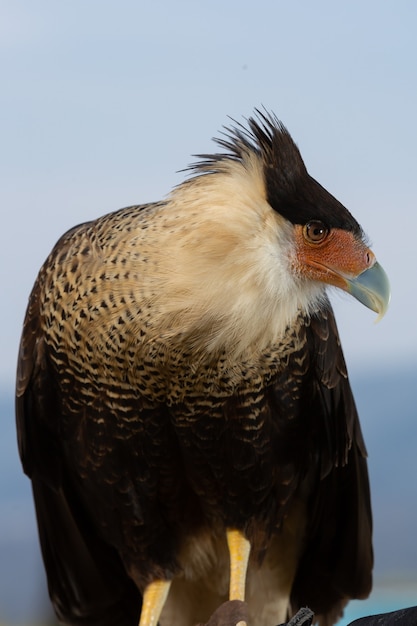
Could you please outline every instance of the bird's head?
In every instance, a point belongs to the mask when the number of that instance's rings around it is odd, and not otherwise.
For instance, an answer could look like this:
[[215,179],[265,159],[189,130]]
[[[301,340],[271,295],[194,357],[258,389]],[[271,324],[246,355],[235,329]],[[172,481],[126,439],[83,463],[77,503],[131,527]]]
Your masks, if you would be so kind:
[[256,110],[256,115],[248,120],[247,125],[236,123],[218,141],[224,152],[212,155],[200,155],[200,161],[192,167],[193,176],[171,194],[172,224],[166,231],[176,232],[175,240],[171,239],[168,247],[173,266],[169,278],[172,287],[170,305],[174,314],[176,306],[188,311],[200,329],[202,316],[210,320],[208,324],[219,341],[222,332],[238,345],[245,336],[247,342],[266,344],[269,338],[277,338],[300,312],[308,315],[326,302],[325,293],[329,285],[348,292],[380,316],[384,315],[389,303],[389,284],[386,275],[368,246],[361,227],[345,207],[308,174],[299,151],[286,129],[275,116]]
[[[367,245],[363,232],[358,223],[344,206],[309,175],[297,147],[283,125],[273,116],[268,116],[258,112],[259,120],[249,119],[249,127],[257,143],[257,148],[262,161],[267,199],[272,208],[293,225],[295,245],[292,256],[292,267],[300,276],[347,291],[362,303],[377,313],[380,319],[385,313],[389,304],[390,292],[389,284],[386,274]],[[240,132],[240,137],[249,140],[248,133],[244,136]]]

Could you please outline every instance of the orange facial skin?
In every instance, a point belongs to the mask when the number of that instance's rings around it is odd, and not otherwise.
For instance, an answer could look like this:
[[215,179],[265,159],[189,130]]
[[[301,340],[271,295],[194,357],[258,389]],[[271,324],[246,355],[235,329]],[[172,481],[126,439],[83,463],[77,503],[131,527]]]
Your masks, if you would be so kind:
[[337,228],[329,229],[321,222],[313,220],[305,225],[295,225],[295,234],[296,250],[294,262],[294,269],[300,274],[311,280],[315,280],[349,291],[349,280],[355,278],[374,265],[376,261],[375,255],[366,245],[363,241],[350,232]]

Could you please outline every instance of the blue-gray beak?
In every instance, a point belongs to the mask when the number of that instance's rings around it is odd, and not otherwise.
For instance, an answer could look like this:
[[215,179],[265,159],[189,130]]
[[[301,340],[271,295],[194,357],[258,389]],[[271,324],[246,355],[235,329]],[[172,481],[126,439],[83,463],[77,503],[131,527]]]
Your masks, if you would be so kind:
[[380,264],[376,261],[371,267],[354,278],[346,279],[347,284],[346,291],[363,304],[378,314],[377,322],[384,316],[388,308],[390,300],[390,285],[387,275]]

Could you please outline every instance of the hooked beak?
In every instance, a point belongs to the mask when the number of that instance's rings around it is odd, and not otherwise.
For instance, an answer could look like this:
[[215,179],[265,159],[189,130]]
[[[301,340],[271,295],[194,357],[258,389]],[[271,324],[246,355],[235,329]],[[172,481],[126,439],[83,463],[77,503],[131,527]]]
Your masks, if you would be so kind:
[[378,314],[377,322],[384,316],[388,308],[390,300],[390,286],[387,274],[379,263],[375,262],[373,265],[354,278],[345,278],[346,284],[346,291],[363,304]]

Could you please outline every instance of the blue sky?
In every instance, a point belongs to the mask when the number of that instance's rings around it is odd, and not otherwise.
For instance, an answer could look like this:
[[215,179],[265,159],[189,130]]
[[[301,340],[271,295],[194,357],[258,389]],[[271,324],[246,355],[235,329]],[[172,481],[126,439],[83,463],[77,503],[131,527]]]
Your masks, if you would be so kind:
[[27,299],[38,269],[59,236],[69,227],[120,207],[161,198],[184,177],[177,172],[193,161],[191,155],[214,150],[211,139],[231,117],[241,120],[261,104],[275,112],[291,132],[312,175],[350,209],[367,232],[379,260],[392,282],[392,305],[384,320],[375,326],[373,314],[346,296],[335,295],[334,301],[347,360],[352,368],[396,367],[405,358],[417,370],[417,332],[415,324],[417,273],[416,149],[417,141],[417,4],[413,0],[293,1],[157,1],[149,2],[89,0],[67,2],[3,0],[0,5],[0,65],[2,84],[0,103],[0,206],[4,226],[0,232],[2,303],[0,310],[1,355],[0,384],[13,383],[18,342]]
[[[135,1],[131,0],[0,0],[0,209],[1,213],[0,244],[1,299],[0,311],[0,391],[13,384],[19,339],[28,296],[39,268],[60,235],[69,227],[120,207],[159,199],[184,178],[180,171],[193,161],[192,155],[214,150],[212,140],[231,117],[239,120],[250,115],[260,104],[274,111],[291,132],[312,175],[351,210],[368,234],[373,248],[392,281],[392,304],[385,318],[375,326],[375,315],[346,295],[335,293],[333,299],[348,365],[361,395],[373,369],[399,372],[404,361],[413,368],[417,386],[417,148],[417,2],[413,0],[286,0]],[[378,441],[370,430],[371,467],[390,496],[375,450],[377,445],[390,447],[390,463],[399,471],[411,471],[413,430],[404,416],[412,416],[411,391],[392,422],[390,411],[383,421],[377,400],[391,391],[385,383],[369,390],[375,397],[375,414],[364,404],[364,429],[377,425]],[[16,476],[6,461],[17,452],[9,419],[2,429],[4,480],[12,486]],[[401,505],[391,513],[406,518],[399,528],[409,528],[408,507],[417,499],[401,492]],[[377,540],[394,545],[377,528],[391,519],[386,510],[376,518]],[[398,421],[404,433],[404,450],[392,435]],[[2,524],[15,523],[12,509],[3,507]],[[33,538],[36,534],[32,517],[25,513]]]

